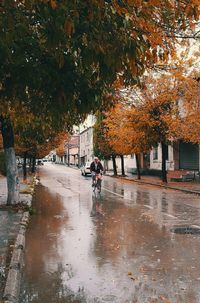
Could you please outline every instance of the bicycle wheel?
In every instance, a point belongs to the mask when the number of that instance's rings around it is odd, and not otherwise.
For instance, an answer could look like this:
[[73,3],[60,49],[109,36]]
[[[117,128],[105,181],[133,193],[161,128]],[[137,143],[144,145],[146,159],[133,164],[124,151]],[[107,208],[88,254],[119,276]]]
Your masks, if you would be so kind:
[[93,192],[95,192],[97,187],[97,181],[95,179],[93,182]]
[[101,190],[101,180],[99,178],[97,181],[97,188],[100,194]]

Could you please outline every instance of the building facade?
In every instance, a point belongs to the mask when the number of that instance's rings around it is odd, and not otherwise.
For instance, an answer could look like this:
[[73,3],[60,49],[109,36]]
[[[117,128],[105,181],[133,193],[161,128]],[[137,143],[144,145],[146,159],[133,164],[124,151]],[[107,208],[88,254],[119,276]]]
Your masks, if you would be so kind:
[[70,141],[65,143],[65,162],[68,166],[69,165],[79,166],[79,152],[80,154],[79,147],[79,143],[80,137],[78,133],[77,135],[73,135],[70,140]]
[[[174,142],[170,145],[168,145],[167,150],[167,160],[166,162],[167,170],[181,170],[200,171],[200,149],[198,144],[194,144],[189,142],[179,141],[178,142]],[[162,160],[162,150],[160,144],[158,146],[153,148],[150,153],[150,168],[153,169],[157,170],[161,170]]]
[[94,155],[93,154],[93,127],[91,126],[80,132],[80,164],[81,166],[85,164],[87,162],[92,161]]
[[[64,152],[63,155],[56,156],[56,162],[62,163],[70,165],[74,165],[79,167],[92,160],[94,156],[93,147],[93,125],[95,121],[93,117],[90,117],[90,122],[79,128],[79,133],[71,137],[70,142],[65,144]],[[165,154],[167,155],[166,165],[166,169],[169,171],[185,170],[190,171],[200,171],[200,148],[198,144],[193,144],[189,142],[180,141],[176,142],[172,142],[170,145],[166,146]],[[156,145],[158,146],[153,147],[151,151],[145,154],[141,154],[140,157],[141,172],[147,174],[155,174],[159,173],[162,169],[162,153],[161,144]],[[136,173],[136,162],[135,155],[128,155],[124,157],[124,165],[126,173]],[[112,160],[108,160],[103,163],[106,170],[113,170],[113,165]],[[119,173],[121,172],[121,160],[119,156],[116,159],[117,168]]]
[[80,152],[79,147],[80,146],[79,142],[80,138],[78,133],[77,135],[72,135],[69,142],[63,142],[63,147],[61,150],[62,152],[56,154],[55,162],[57,163],[71,165],[79,166],[79,156]]

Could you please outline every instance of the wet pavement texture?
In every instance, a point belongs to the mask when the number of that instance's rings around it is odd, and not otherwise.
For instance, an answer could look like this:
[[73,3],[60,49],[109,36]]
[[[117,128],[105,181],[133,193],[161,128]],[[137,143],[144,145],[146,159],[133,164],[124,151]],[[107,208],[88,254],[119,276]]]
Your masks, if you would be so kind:
[[[2,299],[6,281],[15,242],[20,228],[20,224],[23,214],[23,209],[19,205],[16,207],[11,207],[6,205],[7,201],[7,181],[5,176],[0,175],[0,303]],[[27,180],[26,185],[23,181],[21,175],[19,179],[20,180],[20,202],[24,202],[26,206],[27,205],[31,205],[31,201],[32,199],[31,195],[26,193],[30,183],[33,183],[33,176],[29,175],[31,176],[27,176]],[[21,191],[25,191],[23,194]]]
[[19,224],[22,216],[23,215],[12,211],[0,210],[0,299],[2,299],[3,291],[4,286],[8,268],[8,265],[11,259],[11,253],[17,234],[19,230]]
[[11,257],[11,253],[17,234],[19,230],[19,223],[21,219],[22,215],[22,214],[12,210],[8,210],[4,209],[5,203],[6,205],[7,195],[7,187],[6,178],[2,176],[0,176],[0,300],[2,299],[8,267]]
[[198,196],[170,190],[104,177],[101,195],[92,193],[91,178],[81,176],[80,172],[64,166],[45,164],[40,170],[40,185],[37,186],[33,205],[37,212],[32,218],[26,236],[26,245],[25,270],[21,288],[20,303],[30,302],[39,303],[103,303],[107,302],[120,303],[200,303],[200,262],[199,258],[200,244],[200,234],[176,233],[174,229],[194,226],[198,229],[200,225],[200,201]]

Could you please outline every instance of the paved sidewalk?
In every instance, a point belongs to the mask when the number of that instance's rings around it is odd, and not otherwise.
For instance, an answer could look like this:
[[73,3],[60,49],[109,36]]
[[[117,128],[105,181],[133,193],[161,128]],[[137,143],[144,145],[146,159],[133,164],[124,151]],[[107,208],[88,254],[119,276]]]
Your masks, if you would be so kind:
[[[7,195],[7,184],[5,176],[0,175],[0,302],[4,302],[2,300],[8,272],[11,260],[14,245],[20,229],[20,223],[22,219],[24,211],[24,209],[7,207],[6,205]],[[22,181],[20,179],[20,201],[30,201],[30,195],[29,191],[28,184],[21,184]],[[21,191],[24,192],[25,193],[21,193]]]
[[[141,180],[138,180],[136,175],[131,174],[127,174],[124,178],[120,175],[119,175],[115,178],[120,178],[135,182],[142,184],[148,184],[156,186],[178,190],[179,190],[190,193],[199,194],[200,196],[200,182],[196,181],[179,182],[169,181],[166,183],[162,182],[162,180],[158,177],[154,176],[150,176],[144,175],[146,176],[141,176]],[[106,175],[112,176],[114,177],[112,172],[108,172],[110,173],[106,173]]]

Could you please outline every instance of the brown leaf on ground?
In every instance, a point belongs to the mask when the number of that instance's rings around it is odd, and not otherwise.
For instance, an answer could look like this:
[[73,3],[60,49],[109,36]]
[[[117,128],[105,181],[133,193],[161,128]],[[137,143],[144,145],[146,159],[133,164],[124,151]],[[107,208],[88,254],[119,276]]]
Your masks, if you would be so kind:
[[167,298],[163,296],[159,296],[159,299],[163,301],[165,303],[173,303],[167,299]]
[[145,266],[140,266],[139,271],[143,273],[147,271],[147,268],[143,267]]

